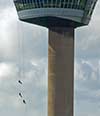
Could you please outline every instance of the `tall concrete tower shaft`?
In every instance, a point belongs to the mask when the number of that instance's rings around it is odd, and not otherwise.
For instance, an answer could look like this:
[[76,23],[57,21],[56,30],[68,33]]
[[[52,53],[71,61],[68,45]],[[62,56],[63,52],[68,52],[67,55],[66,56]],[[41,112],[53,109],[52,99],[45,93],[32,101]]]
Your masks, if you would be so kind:
[[49,61],[48,68],[48,116],[73,116],[73,109],[74,85],[74,78],[73,80],[74,74],[74,28],[85,25],[89,25],[88,24],[90,20],[94,9],[97,2],[97,0],[14,0],[14,1],[18,14],[20,20],[26,22],[43,26],[48,28],[49,30],[49,40],[48,57]]
[[48,57],[49,61],[48,68],[48,116],[73,116],[73,89],[74,81],[73,83],[74,67],[74,28],[53,27],[55,28],[49,28],[49,40]]

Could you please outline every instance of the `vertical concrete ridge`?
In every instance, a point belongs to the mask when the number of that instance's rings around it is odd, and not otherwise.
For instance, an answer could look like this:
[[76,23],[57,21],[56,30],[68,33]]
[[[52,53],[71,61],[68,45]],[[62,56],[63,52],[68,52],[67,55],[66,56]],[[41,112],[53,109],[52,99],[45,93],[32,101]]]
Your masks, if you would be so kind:
[[48,68],[48,116],[73,116],[73,98],[74,78],[73,80],[74,74],[74,28],[73,28],[54,27],[49,29],[49,40],[48,57],[48,63],[49,61]]

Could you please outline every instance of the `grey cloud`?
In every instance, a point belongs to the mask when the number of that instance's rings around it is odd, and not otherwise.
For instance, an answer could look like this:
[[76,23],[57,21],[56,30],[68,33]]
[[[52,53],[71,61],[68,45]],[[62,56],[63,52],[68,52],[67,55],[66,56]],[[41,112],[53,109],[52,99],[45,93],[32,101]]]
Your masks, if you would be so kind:
[[92,61],[87,61],[83,62],[84,60],[79,61],[81,62],[76,62],[78,63],[77,68],[75,65],[76,71],[79,71],[74,73],[77,74],[75,76],[76,80],[76,84],[77,88],[76,89],[81,87],[83,89],[84,88],[85,89],[89,89],[90,91],[100,89],[100,80],[99,76],[100,78],[99,67],[99,61],[95,61],[98,63],[93,64],[92,62],[94,61],[90,60]]
[[[42,113],[45,116],[46,116],[47,98],[47,84],[46,86],[47,80],[47,60],[45,59],[41,59],[43,60],[38,60],[33,63],[32,64],[33,68],[31,68],[25,72],[23,73],[26,75],[22,75],[20,78],[18,72],[18,68],[15,64],[7,63],[1,63],[0,65],[0,70],[3,70],[0,76],[0,81],[2,80],[1,84],[0,85],[0,91],[1,89],[0,95],[1,99],[0,100],[0,108],[2,111],[1,110],[0,115],[2,115],[6,116],[6,114],[10,115],[15,114],[17,116],[17,115],[21,116],[23,115],[28,116],[26,115],[32,116],[30,115],[35,115],[35,113],[40,116]],[[21,99],[19,99],[18,92],[22,92],[23,95],[26,100],[27,104],[26,107],[28,108],[25,108],[23,104]],[[23,85],[19,85],[18,80],[21,79],[23,83]],[[7,73],[7,74],[4,80],[3,76],[4,75],[5,77],[5,74],[3,72]],[[27,74],[31,71],[31,75]],[[1,65],[4,65],[4,67],[2,66]],[[26,114],[23,113],[27,112],[26,113]],[[35,62],[35,66],[34,64]],[[3,79],[1,79],[2,77]],[[8,107],[9,105],[9,109]],[[28,67],[28,64],[27,65]],[[11,103],[13,104],[10,104]]]
[[[4,60],[6,61],[8,60],[13,61],[18,60],[18,56],[19,57],[22,55],[27,60],[34,58],[37,59],[35,58],[47,57],[47,50],[48,44],[47,33],[47,29],[33,25],[21,22],[22,21],[18,21],[16,12],[15,12],[14,8],[10,8],[12,9],[5,10],[0,16],[2,16],[1,21],[1,27],[2,29],[0,33],[1,42],[0,43],[0,61]],[[10,12],[10,10],[13,10],[13,12]],[[23,50],[24,48],[24,52],[23,54]],[[22,46],[23,43],[23,47]]]
[[92,18],[92,20],[91,20],[89,25],[87,26],[76,29],[76,33],[75,38],[76,38],[76,42],[75,47],[76,45],[76,49],[75,53],[76,57],[83,58],[98,58],[96,57],[100,58],[100,52],[99,54],[100,45],[99,47],[100,43],[100,34],[99,36],[100,30],[100,25],[99,27],[100,23],[100,18],[99,9],[100,3],[98,0],[98,3]]
[[99,109],[100,105],[99,101],[100,101],[100,74],[99,72],[100,68],[99,64],[99,60],[95,59],[96,60],[92,59],[86,60],[87,59],[83,59],[79,60],[79,58],[76,62],[75,67],[76,68],[75,73],[75,79],[76,77],[75,84],[75,91],[74,95],[75,101],[75,115],[81,116],[80,115],[84,116],[82,115],[87,115],[91,116],[91,115],[95,116],[93,115],[98,115],[100,113]]
[[13,7],[14,3],[13,5],[13,0],[0,0],[0,10],[2,10],[9,7]]
[[[7,74],[5,75],[0,75],[0,83],[1,81],[0,90],[1,88],[0,97],[2,98],[0,102],[1,103],[0,108],[0,115],[6,116],[7,115],[12,116],[10,115],[23,116],[29,116],[34,115],[39,116],[42,114],[45,116],[47,115],[46,111],[47,111],[46,107],[47,107],[47,68],[47,41],[47,29],[33,25],[25,23],[18,21],[16,12],[13,6],[9,7],[9,3],[5,5],[7,5],[7,7],[3,7],[4,3],[3,0],[0,8],[2,8],[2,12],[0,16],[1,25],[2,29],[0,33],[1,42],[0,43],[0,64],[4,64],[7,68],[6,70],[4,67],[2,74]],[[18,93],[20,91],[21,91],[27,101],[27,104],[26,109],[22,102],[20,98],[19,100]],[[20,86],[17,81],[19,80],[20,79],[24,82],[23,86]],[[25,71],[24,75],[22,75],[22,71],[23,70]],[[23,68],[23,57],[24,59],[24,70]],[[7,69],[8,73],[5,73]],[[4,77],[6,78],[2,80],[1,78],[5,78]],[[22,43],[23,45],[25,47],[22,47]],[[23,50],[24,48],[24,52],[23,54]],[[9,11],[13,10],[12,11],[12,12]],[[21,41],[25,40],[24,41],[24,42]],[[33,64],[35,63],[36,65]]]

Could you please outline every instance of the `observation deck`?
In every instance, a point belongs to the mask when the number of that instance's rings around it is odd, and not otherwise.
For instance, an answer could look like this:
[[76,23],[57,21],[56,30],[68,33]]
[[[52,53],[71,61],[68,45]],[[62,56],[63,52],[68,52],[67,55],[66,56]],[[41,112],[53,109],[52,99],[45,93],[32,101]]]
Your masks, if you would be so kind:
[[19,19],[23,21],[40,25],[47,27],[56,27],[56,26],[60,27],[64,27],[68,26],[72,27],[76,27],[88,24],[91,18],[92,13],[94,9],[95,5],[97,1],[98,0],[14,0],[15,5],[18,12]]

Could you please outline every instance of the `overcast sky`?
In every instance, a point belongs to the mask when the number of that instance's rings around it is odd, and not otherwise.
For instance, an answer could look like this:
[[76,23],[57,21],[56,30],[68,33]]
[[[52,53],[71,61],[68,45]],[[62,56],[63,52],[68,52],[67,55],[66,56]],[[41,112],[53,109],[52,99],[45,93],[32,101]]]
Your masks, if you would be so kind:
[[[47,116],[47,67],[48,61],[47,57],[48,43],[48,29],[38,26],[22,22],[18,20],[18,17],[12,0],[0,0],[0,116],[33,116],[31,115],[38,116]],[[74,109],[75,116],[98,116],[100,113],[100,1],[98,0],[92,19],[89,25],[85,27],[77,28],[75,31],[75,75],[75,102]],[[26,105],[23,104],[22,99],[18,95],[19,92],[22,92],[23,97],[26,101]],[[23,85],[21,85],[17,82],[19,79],[23,81]],[[24,56],[24,61],[22,60]]]

